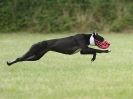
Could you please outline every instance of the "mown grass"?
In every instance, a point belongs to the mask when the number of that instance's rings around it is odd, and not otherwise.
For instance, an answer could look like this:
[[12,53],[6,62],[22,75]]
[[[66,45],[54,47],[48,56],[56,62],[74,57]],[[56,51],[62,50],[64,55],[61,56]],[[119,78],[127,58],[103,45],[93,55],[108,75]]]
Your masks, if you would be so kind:
[[97,59],[94,63],[90,63],[91,55],[84,56],[86,55],[81,56],[80,54],[70,55],[65,55],[54,52],[50,52],[45,55],[41,60],[34,62],[24,62],[16,64],[10,67],[6,66],[6,61],[14,59],[19,56],[26,52],[33,43],[46,39],[64,37],[73,34],[44,34],[46,35],[40,34],[13,33],[11,34],[0,34],[0,58],[1,56],[0,63],[0,99],[131,99],[133,96],[133,60],[132,62],[133,56],[133,34],[107,34],[103,35],[111,42],[111,48],[112,52],[108,54],[98,54]]

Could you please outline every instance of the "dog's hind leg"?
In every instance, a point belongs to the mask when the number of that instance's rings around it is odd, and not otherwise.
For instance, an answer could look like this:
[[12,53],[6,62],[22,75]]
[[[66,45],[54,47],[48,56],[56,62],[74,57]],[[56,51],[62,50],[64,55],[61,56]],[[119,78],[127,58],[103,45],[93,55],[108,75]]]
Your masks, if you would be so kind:
[[39,52],[31,56],[26,58],[24,61],[34,61],[39,60],[42,56],[48,52],[48,50],[46,49],[41,52]]
[[47,50],[36,54],[34,54],[30,56],[17,58],[17,59],[11,62],[7,62],[7,66],[8,64],[9,66],[15,63],[25,61],[35,61],[40,59],[44,54],[48,52]]
[[9,66],[13,64],[18,62],[19,58],[15,59],[17,60],[11,61],[12,62],[7,61],[7,65]]
[[23,55],[23,56],[18,58],[15,60],[11,62],[7,62],[7,66],[8,64],[9,66],[15,63],[23,61],[35,61],[40,59],[44,54],[48,52],[47,47],[47,43],[45,42],[41,42],[33,45],[32,46],[27,53]]

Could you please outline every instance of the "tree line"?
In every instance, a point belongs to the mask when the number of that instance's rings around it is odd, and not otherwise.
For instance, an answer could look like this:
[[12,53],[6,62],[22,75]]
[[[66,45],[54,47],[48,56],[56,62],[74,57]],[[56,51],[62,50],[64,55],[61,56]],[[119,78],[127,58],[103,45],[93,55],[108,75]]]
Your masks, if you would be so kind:
[[22,31],[43,32],[54,32],[75,31],[90,31],[94,30],[103,31],[120,32],[125,30],[129,30],[133,29],[133,1],[131,0],[0,0],[0,31],[3,32]]

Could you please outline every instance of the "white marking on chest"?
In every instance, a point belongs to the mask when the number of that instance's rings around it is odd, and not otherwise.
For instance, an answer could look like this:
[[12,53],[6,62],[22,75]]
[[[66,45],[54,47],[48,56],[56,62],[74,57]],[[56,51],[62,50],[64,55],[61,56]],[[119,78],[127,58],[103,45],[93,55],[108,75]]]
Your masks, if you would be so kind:
[[93,33],[90,38],[90,45],[94,46],[95,44],[94,38],[93,35]]
[[80,47],[79,49],[76,50],[73,54],[77,53],[81,51]]

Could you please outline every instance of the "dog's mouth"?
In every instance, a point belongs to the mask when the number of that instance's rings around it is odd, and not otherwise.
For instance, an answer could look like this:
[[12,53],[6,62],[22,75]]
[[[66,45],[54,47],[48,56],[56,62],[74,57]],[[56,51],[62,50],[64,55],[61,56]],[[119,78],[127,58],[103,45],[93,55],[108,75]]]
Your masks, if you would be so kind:
[[95,43],[98,47],[102,49],[106,49],[109,48],[110,44],[109,42],[105,40],[103,41],[102,42],[95,39]]

